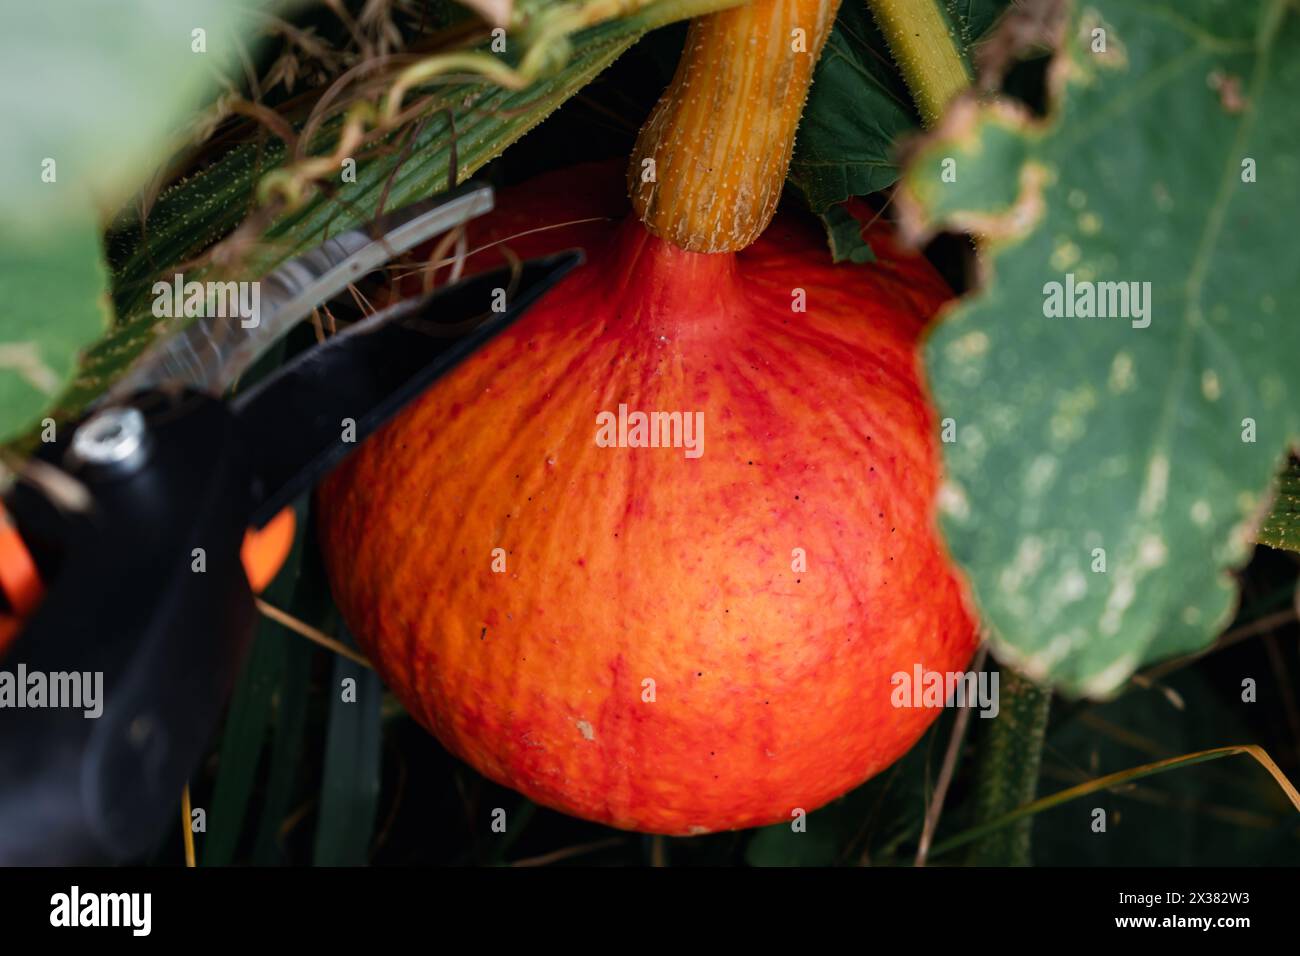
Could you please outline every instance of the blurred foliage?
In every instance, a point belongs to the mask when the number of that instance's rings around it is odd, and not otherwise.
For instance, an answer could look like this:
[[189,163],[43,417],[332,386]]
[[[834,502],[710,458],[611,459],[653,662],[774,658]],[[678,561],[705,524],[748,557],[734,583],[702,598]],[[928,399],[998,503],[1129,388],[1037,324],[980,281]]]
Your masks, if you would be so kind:
[[[0,96],[0,116],[5,134],[0,141],[0,217],[13,227],[38,232],[56,227],[67,218],[79,223],[87,209],[112,209],[130,198],[176,141],[177,135],[213,98],[222,73],[240,60],[241,47],[256,24],[256,6],[269,13],[283,4],[236,0],[132,0],[108,5],[95,0],[61,0],[57,3],[6,4],[0,18],[0,46],[8,76],[28,81]],[[42,180],[42,163],[54,158],[58,176],[52,183]]]
[[88,0],[62,0],[58,3],[5,4],[0,15],[0,53],[9,77],[17,77],[0,96],[0,216],[5,226],[0,238],[0,443],[13,438],[40,416],[72,379],[82,350],[105,334],[111,317],[99,219],[103,210],[115,208],[144,184],[183,128],[214,93],[216,76],[237,59],[241,41],[254,24],[248,0],[132,0],[124,6]]
[[79,221],[69,213],[55,229],[23,234],[11,229],[0,235],[0,442],[16,433],[38,419],[76,372],[80,349],[102,336],[111,325],[107,291],[108,271],[103,261],[100,229],[93,210],[84,208]]

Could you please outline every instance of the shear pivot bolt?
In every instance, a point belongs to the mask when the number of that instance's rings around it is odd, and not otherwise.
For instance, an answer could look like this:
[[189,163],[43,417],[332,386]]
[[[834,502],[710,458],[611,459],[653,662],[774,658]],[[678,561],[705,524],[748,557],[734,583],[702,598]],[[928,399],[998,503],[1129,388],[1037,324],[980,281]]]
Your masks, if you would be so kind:
[[69,453],[74,464],[110,468],[114,470],[133,470],[144,458],[147,431],[144,417],[136,407],[106,409],[95,414],[78,427],[73,436]]

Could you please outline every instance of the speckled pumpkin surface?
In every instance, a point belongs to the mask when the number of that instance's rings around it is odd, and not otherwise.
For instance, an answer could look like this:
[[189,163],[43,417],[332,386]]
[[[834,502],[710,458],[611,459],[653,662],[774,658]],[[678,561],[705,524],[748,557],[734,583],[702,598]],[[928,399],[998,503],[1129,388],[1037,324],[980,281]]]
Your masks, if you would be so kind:
[[[385,679],[416,719],[480,772],[550,807],[621,828],[685,835],[772,823],[825,803],[887,767],[916,741],[938,711],[891,707],[891,675],[903,670],[961,670],[973,655],[975,628],[934,527],[937,426],[917,374],[917,337],[950,293],[926,261],[896,251],[884,229],[869,234],[879,261],[869,266],[833,265],[816,224],[780,215],[756,243],[739,254],[688,253],[655,238],[627,214],[622,175],[615,167],[587,166],[548,175],[499,196],[499,212],[471,225],[471,250],[502,241],[523,257],[580,245],[589,260],[518,322],[367,443],[322,485],[317,501],[325,560],[342,613]],[[703,413],[703,452],[694,458],[681,447],[600,447],[597,415],[629,411]],[[499,246],[472,256],[471,270],[500,265]]]

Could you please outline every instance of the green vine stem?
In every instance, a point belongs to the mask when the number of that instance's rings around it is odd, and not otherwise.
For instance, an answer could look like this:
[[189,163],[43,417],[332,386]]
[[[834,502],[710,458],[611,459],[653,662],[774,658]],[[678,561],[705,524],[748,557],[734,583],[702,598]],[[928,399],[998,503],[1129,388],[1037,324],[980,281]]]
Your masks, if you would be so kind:
[[954,29],[938,6],[939,0],[866,0],[911,93],[926,127],[933,126],[951,99],[971,85],[971,79],[954,37]]
[[[1050,707],[1051,693],[1004,666],[1001,670],[999,691],[1000,713],[990,723],[979,741],[975,785],[976,827],[994,821],[1033,801],[1039,777],[1043,745]],[[977,841],[971,849],[968,862],[973,865],[998,866],[1026,866],[1030,864],[1032,817],[1026,816]]]

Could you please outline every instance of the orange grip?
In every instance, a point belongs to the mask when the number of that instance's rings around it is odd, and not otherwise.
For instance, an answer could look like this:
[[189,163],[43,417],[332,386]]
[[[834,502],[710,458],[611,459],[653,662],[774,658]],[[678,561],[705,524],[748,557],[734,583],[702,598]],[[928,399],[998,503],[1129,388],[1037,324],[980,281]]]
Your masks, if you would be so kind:
[[43,597],[44,590],[37,567],[8,514],[0,503],[0,589],[12,610],[12,614],[0,614],[0,657],[20,631],[24,619],[34,611]]
[[292,546],[296,530],[296,516],[293,507],[286,507],[261,529],[248,529],[241,550],[241,558],[252,592],[259,593],[271,583],[283,565]]

